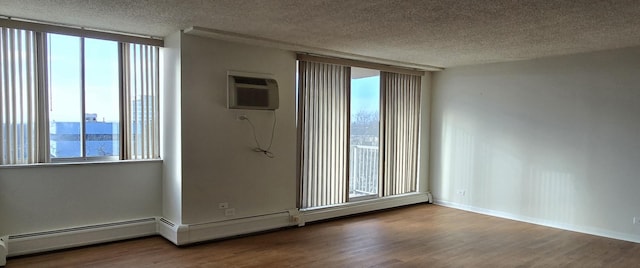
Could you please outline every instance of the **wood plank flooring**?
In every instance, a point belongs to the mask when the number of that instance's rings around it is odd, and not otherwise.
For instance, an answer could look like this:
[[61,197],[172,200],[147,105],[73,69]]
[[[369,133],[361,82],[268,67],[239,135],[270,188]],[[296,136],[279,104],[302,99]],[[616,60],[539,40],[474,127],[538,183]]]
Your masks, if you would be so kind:
[[487,216],[434,205],[423,204],[308,225],[301,228],[295,228],[184,247],[177,247],[160,237],[152,237],[74,249],[33,256],[9,258],[6,268],[23,267],[564,267],[640,267],[640,244],[582,234]]

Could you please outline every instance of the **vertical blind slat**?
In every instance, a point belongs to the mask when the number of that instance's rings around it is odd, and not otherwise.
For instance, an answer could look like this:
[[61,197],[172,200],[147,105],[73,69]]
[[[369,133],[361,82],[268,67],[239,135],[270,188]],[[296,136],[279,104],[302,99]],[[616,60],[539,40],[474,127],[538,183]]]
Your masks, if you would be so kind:
[[122,71],[121,83],[122,87],[121,90],[122,102],[120,105],[123,107],[122,112],[122,128],[121,132],[123,136],[121,140],[123,144],[122,149],[123,147],[121,159],[127,159],[131,154],[130,143],[126,142],[131,140],[131,132],[130,130],[132,126],[128,123],[131,122],[131,107],[129,104],[131,103],[130,94],[130,59],[130,54],[131,44],[122,44],[122,67],[121,65]]
[[5,160],[7,157],[6,151],[5,153],[6,128],[4,125],[6,121],[6,114],[7,104],[5,100],[6,98],[7,68],[8,62],[6,50],[7,37],[6,36],[6,29],[0,28],[0,64],[2,64],[2,68],[0,72],[0,76],[3,78],[0,81],[0,121],[3,125],[0,129],[0,164],[5,164]]
[[[11,93],[10,106],[11,111],[10,114],[11,116],[9,122],[6,123],[9,125],[11,131],[11,135],[9,135],[9,140],[10,146],[14,148],[11,152],[10,161],[15,163],[19,163],[17,156],[18,154],[19,146],[16,146],[17,142],[17,130],[16,113],[18,112],[16,108],[18,106],[17,101],[16,94],[17,90],[16,83],[16,66],[20,58],[14,55],[21,55],[17,53],[14,53],[13,62],[10,66],[10,71],[11,75],[10,82],[11,86],[10,90],[12,94]],[[12,37],[13,41],[9,43],[9,50],[13,52],[17,50],[15,43],[19,37],[16,32],[12,31]]]

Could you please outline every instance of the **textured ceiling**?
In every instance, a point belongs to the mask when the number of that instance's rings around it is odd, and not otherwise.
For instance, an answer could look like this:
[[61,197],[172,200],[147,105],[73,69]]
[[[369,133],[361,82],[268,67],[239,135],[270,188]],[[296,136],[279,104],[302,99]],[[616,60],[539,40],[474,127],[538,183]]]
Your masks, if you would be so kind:
[[494,0],[424,0],[226,0],[222,1],[190,0],[108,0],[0,0],[0,15],[156,36],[165,36],[173,32],[193,26],[197,26],[287,42],[300,45],[404,62],[444,67],[525,59],[634,46],[640,45],[640,2],[636,0]]

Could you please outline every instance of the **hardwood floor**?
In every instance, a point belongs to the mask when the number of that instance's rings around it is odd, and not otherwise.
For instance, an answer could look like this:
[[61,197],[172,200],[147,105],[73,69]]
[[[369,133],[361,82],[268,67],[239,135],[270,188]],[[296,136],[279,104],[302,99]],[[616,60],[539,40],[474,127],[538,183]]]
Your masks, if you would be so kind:
[[6,268],[23,267],[353,267],[640,267],[640,244],[582,234],[487,216],[434,205],[422,204],[370,214],[313,224],[302,227],[178,248],[160,237],[151,237],[32,256],[9,258]]

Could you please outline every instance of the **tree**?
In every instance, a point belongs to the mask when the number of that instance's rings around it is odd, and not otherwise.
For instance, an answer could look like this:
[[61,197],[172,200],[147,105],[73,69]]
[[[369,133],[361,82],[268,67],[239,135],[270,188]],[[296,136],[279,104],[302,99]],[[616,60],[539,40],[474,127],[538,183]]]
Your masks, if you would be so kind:
[[379,135],[379,115],[377,112],[361,110],[356,113],[352,115],[351,129],[352,143],[357,144],[362,144],[374,142],[377,143],[377,138]]

